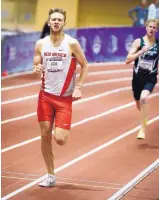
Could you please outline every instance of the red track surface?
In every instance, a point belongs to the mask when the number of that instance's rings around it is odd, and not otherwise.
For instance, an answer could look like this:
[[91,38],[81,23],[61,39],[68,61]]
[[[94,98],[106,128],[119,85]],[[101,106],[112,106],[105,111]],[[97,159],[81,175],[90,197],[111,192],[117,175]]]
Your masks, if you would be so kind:
[[[159,120],[149,124],[147,138],[143,141],[136,141],[137,131],[110,145],[100,150],[56,173],[57,179],[57,186],[50,188],[39,188],[37,184],[21,192],[14,195],[11,199],[20,200],[94,200],[107,200],[122,187],[139,174],[159,157]],[[132,129],[139,125],[139,114],[136,109],[134,104],[120,110],[115,110],[107,114],[106,112],[114,108],[133,102],[131,89],[124,91],[116,92],[87,102],[79,103],[73,105],[73,117],[72,122],[73,124],[68,142],[64,147],[57,146],[53,140],[55,155],[55,164],[57,168],[82,155],[102,145]],[[7,195],[26,185],[36,179],[44,175],[46,171],[43,159],[40,150],[40,142],[39,138],[35,141],[9,150],[5,149],[11,146],[39,136],[39,127],[36,118],[36,114],[30,117],[2,124],[2,151],[7,150],[2,153],[2,197]],[[159,178],[157,181],[155,176],[159,175],[158,169],[157,169],[123,198],[125,200],[146,199],[150,200],[159,198],[159,188],[156,186],[159,185]],[[6,120],[36,112],[37,97],[32,99],[2,105],[2,123]],[[97,85],[87,86],[83,88],[83,99],[116,89],[123,88],[131,86],[131,80],[108,83],[102,83]],[[37,94],[39,90],[39,85],[2,91],[2,102],[31,95]],[[2,88],[27,83],[38,81],[38,79],[34,74],[10,78],[2,81]],[[132,72],[114,73],[88,76],[85,83],[88,83],[97,81],[122,78],[127,77],[131,77]],[[149,99],[149,120],[159,116],[159,95]],[[124,69],[131,69],[131,66],[113,65],[115,66],[104,66],[90,67],[89,72],[93,72]],[[74,125],[77,121],[78,122],[83,120],[87,118],[86,122]],[[154,94],[159,92],[159,87],[155,87]],[[96,119],[89,120],[87,119],[94,116],[98,114]],[[99,115],[105,112],[104,117]],[[152,186],[151,182],[155,183],[155,187]]]

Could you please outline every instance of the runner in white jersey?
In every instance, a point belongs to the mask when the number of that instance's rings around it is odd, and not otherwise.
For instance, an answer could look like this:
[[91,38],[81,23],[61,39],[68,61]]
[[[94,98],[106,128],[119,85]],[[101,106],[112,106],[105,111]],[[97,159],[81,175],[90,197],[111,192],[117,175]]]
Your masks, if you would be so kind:
[[[53,123],[55,123],[54,136],[56,143],[60,145],[64,145],[68,139],[68,135],[70,130],[72,113],[72,102],[74,98],[76,100],[81,98],[81,92],[83,81],[87,74],[88,68],[86,59],[84,54],[77,40],[63,33],[63,28],[65,24],[66,18],[66,11],[56,8],[58,9],[50,9],[49,14],[48,24],[50,27],[50,35],[42,39],[38,40],[35,46],[34,65],[34,71],[37,73],[41,73],[42,81],[41,89],[39,93],[38,105],[37,109],[38,121],[40,126],[41,132],[41,148],[44,159],[47,169],[48,174],[47,178],[42,181],[39,186],[47,187],[55,185],[56,179],[54,173],[54,156],[52,150],[52,131]],[[81,68],[79,79],[76,84],[75,77],[76,61],[80,64]]]
[[60,45],[56,47],[53,46],[52,43],[50,36],[45,37],[42,42],[41,53],[41,55],[43,60],[44,72],[43,70],[42,86],[44,91],[54,95],[61,96],[69,96],[73,93],[75,85],[75,72],[74,74],[76,67],[76,59],[70,53],[70,44],[76,43],[77,41],[71,37],[65,34],[64,33],[64,38]]

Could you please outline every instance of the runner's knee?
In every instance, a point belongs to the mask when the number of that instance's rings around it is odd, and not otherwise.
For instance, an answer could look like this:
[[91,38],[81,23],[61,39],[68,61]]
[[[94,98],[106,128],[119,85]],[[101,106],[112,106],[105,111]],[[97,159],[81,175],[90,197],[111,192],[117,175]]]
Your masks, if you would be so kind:
[[61,128],[56,128],[55,131],[54,137],[57,144],[58,144],[62,146],[63,145],[67,142],[68,136],[69,131],[67,130],[65,130]]
[[140,105],[145,104],[147,103],[148,97],[150,93],[151,92],[147,90],[143,90],[141,93],[140,100]]
[[140,101],[140,105],[146,104],[147,102],[147,97],[145,96],[141,96]]
[[56,143],[62,146],[65,144],[68,138],[69,137],[67,137],[63,135],[57,134],[56,133],[55,138]]
[[67,141],[63,138],[55,138],[57,144],[61,145],[62,147],[66,142]]
[[49,134],[43,134],[42,136],[41,134],[41,139],[46,141],[50,141],[52,138],[53,137]]

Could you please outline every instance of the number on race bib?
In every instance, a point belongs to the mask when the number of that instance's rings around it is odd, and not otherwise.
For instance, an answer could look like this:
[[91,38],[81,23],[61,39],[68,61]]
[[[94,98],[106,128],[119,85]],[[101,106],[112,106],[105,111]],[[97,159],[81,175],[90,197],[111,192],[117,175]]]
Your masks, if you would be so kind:
[[153,61],[147,60],[140,60],[139,63],[140,68],[147,70],[151,70],[153,67]]
[[63,69],[63,65],[62,61],[47,61],[47,68],[48,72],[56,72],[64,70]]

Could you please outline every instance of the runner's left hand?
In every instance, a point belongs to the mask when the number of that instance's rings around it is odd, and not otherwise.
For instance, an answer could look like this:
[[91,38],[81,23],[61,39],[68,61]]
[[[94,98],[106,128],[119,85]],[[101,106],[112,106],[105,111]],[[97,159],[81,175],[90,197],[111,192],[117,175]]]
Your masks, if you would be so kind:
[[81,89],[77,86],[76,86],[74,91],[72,95],[73,100],[79,100],[81,97]]

